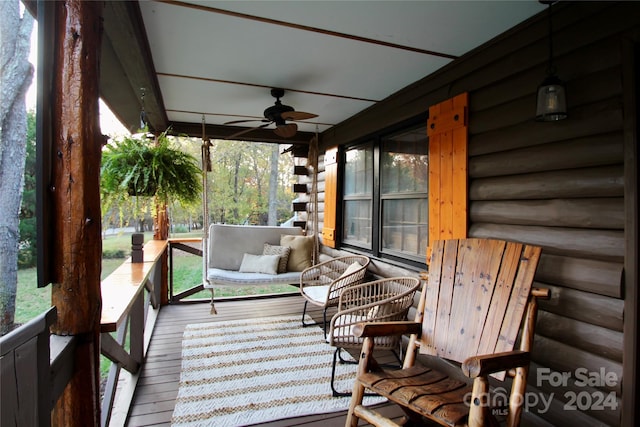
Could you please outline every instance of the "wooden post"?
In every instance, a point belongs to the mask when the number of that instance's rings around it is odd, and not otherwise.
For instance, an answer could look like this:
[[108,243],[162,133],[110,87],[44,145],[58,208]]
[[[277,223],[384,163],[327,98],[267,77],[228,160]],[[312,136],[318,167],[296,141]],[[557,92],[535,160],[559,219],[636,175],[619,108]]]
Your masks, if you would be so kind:
[[100,281],[102,248],[101,243],[101,213],[99,191],[99,180],[102,140],[99,124],[99,63],[102,31],[101,22],[101,3],[72,0],[56,1],[55,12],[56,37],[53,93],[53,153],[51,185],[53,207],[51,211],[54,237],[52,260],[53,270],[52,303],[57,307],[58,318],[51,332],[60,335],[75,335],[77,340],[73,375],[52,412],[52,426],[94,426],[100,424],[99,377],[101,299]]

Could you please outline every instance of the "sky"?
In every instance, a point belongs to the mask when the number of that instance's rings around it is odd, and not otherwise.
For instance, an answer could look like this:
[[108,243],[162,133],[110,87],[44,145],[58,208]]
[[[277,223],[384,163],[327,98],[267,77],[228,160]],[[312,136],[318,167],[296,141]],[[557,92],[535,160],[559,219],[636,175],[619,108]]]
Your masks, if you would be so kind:
[[[106,135],[115,136],[130,134],[127,130],[118,120],[107,106],[100,99],[100,120],[101,132]],[[35,110],[36,108],[37,91],[36,72],[32,83],[26,95],[26,104],[27,110]],[[29,61],[37,68],[37,22],[34,22],[34,26],[31,38],[31,48],[29,57]]]

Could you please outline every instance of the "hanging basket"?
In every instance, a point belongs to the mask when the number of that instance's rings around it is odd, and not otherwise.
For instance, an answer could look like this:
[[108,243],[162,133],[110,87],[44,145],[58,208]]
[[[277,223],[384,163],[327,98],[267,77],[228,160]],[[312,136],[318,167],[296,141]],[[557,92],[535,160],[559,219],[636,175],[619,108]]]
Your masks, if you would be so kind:
[[159,203],[166,204],[171,200],[177,201],[183,204],[192,204],[200,200],[201,190],[200,180],[201,172],[197,159],[191,155],[182,151],[169,140],[165,131],[156,138],[128,136],[108,144],[103,151],[101,169],[101,191],[106,199],[119,202],[131,196],[155,197]]
[[157,189],[157,183],[152,181],[142,184],[139,189],[133,182],[129,182],[128,189],[128,194],[131,196],[148,197],[152,197],[156,195]]

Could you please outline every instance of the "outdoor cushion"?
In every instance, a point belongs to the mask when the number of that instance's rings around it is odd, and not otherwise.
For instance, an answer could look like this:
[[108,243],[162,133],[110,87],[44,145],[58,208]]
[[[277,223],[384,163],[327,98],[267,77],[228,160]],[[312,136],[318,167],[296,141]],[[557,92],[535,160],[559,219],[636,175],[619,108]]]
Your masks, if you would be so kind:
[[328,295],[329,291],[329,285],[320,285],[316,286],[311,286],[305,287],[304,291],[307,296],[311,299],[318,302],[323,303],[327,300]]
[[264,243],[269,243],[273,245],[279,245],[282,234],[301,235],[302,231],[300,227],[258,226],[253,226],[218,224],[211,224],[209,232],[209,240],[208,267],[229,270],[239,270],[244,253],[256,254],[262,254]]
[[279,273],[283,273],[287,271],[287,267],[289,256],[290,256],[291,248],[286,246],[282,246],[272,245],[268,243],[264,243],[263,255],[279,255],[280,259],[279,260],[277,272]]
[[338,279],[340,279],[359,270],[362,266],[362,265],[357,262],[354,262],[348,266],[345,270],[339,277]]
[[211,285],[259,285],[282,284],[294,284],[300,281],[300,272],[290,272],[279,274],[251,273],[245,273],[237,271],[212,268],[208,270],[208,278],[211,282]]
[[287,267],[287,271],[302,271],[306,268],[311,267],[312,263],[312,253],[315,236],[301,236],[285,235],[283,234],[280,239],[280,246],[287,246],[291,248],[291,252],[289,256]]
[[256,255],[245,253],[243,256],[242,262],[239,269],[239,272],[246,273],[262,273],[276,275],[280,258],[280,255]]

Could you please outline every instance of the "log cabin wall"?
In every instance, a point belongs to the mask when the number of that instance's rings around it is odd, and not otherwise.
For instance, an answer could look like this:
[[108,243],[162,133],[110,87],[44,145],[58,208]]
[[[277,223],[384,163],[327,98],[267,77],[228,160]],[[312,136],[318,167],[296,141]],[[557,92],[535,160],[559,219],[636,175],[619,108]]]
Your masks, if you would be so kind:
[[[427,112],[429,106],[462,92],[469,91],[469,236],[502,238],[541,245],[544,253],[536,277],[537,285],[551,288],[552,300],[541,303],[529,387],[530,406],[523,419],[524,425],[632,425],[638,421],[634,402],[637,397],[637,264],[637,111],[637,55],[640,36],[640,2],[585,2],[554,5],[554,61],[559,76],[567,83],[569,118],[561,122],[541,123],[534,121],[536,90],[545,76],[548,44],[546,14],[539,15],[454,62],[442,70],[397,93],[380,106],[375,106],[321,136],[320,154],[329,147],[352,143],[400,122]],[[377,259],[372,262],[372,273],[378,277],[417,273],[415,269]],[[319,162],[318,230],[322,230],[324,208],[322,155]],[[338,240],[337,249],[322,247],[322,252],[335,256],[343,253]],[[570,376],[567,381],[554,382],[556,375]],[[550,406],[541,402],[552,397]],[[623,377],[627,385],[623,395]]]

